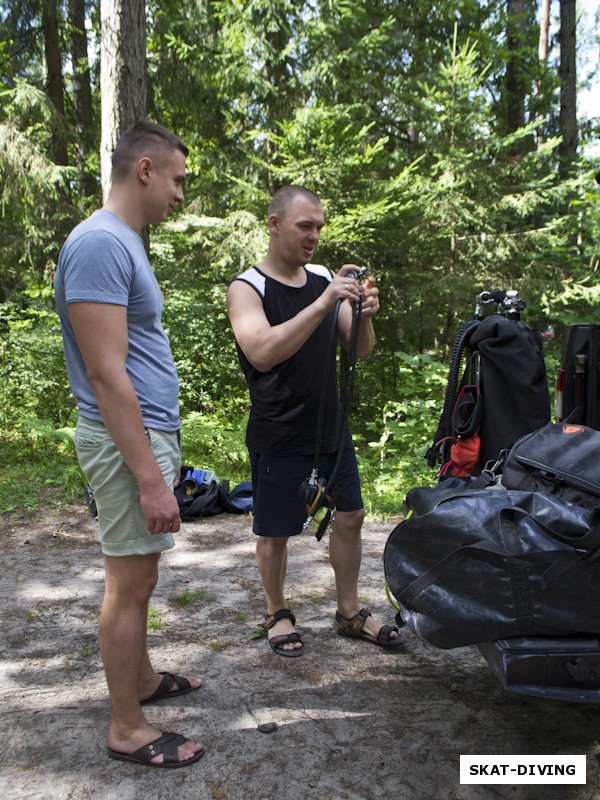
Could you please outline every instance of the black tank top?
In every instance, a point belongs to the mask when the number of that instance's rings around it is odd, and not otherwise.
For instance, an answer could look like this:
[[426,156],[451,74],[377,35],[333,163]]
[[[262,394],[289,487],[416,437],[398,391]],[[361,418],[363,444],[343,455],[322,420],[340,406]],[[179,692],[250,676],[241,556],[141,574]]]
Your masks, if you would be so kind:
[[[238,345],[239,360],[249,386],[251,407],[246,434],[246,444],[251,451],[274,456],[314,454],[315,449],[322,381],[324,376],[327,383],[321,446],[322,454],[337,451],[339,436],[338,424],[339,418],[335,349],[326,364],[334,322],[334,313],[330,312],[296,353],[267,372],[260,372],[252,366]],[[252,267],[236,278],[250,284],[261,297],[267,319],[272,326],[289,320],[316,300],[325,290],[332,277],[331,272],[323,266],[305,265],[306,283],[301,287],[289,286],[263,273],[256,267]]]

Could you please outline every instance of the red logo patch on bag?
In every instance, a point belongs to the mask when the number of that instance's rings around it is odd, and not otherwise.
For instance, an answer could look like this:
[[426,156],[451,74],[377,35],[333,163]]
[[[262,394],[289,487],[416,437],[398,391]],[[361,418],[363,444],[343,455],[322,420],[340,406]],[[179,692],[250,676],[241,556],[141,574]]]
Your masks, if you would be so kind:
[[567,425],[563,426],[563,433],[570,435],[584,432],[584,429],[582,427],[573,425]]

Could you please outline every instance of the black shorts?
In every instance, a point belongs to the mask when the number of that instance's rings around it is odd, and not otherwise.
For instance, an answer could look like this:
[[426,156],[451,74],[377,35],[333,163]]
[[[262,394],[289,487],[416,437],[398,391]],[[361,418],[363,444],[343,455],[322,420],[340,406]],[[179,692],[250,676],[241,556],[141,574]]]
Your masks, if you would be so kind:
[[[253,530],[255,534],[268,537],[289,537],[301,533],[307,514],[306,504],[300,495],[300,487],[312,473],[314,456],[269,456],[250,451],[252,474],[254,513]],[[334,504],[339,512],[350,512],[362,509],[363,505],[356,456],[351,440],[343,450],[335,481]],[[330,477],[337,459],[337,453],[321,455],[318,476],[326,479]]]

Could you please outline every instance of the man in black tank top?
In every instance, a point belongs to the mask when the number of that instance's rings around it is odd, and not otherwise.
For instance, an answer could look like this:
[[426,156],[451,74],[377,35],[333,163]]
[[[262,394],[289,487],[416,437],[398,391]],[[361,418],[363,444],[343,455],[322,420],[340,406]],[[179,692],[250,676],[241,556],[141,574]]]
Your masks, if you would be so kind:
[[[339,634],[395,648],[402,643],[395,626],[381,625],[358,603],[358,580],[361,558],[361,531],[364,515],[357,465],[350,434],[340,437],[341,421],[335,370],[335,354],[328,346],[337,322],[337,336],[347,350],[350,342],[353,304],[362,299],[361,321],[357,338],[357,358],[368,358],[374,343],[373,317],[379,309],[378,289],[370,276],[361,286],[356,277],[358,267],[346,263],[335,275],[327,268],[310,263],[324,223],[323,207],[317,195],[300,186],[285,186],[275,194],[268,209],[269,247],[264,261],[235,278],[228,291],[228,310],[242,367],[249,386],[251,406],[246,438],[252,466],[254,513],[253,531],[257,536],[257,562],[267,603],[266,626],[271,649],[280,656],[297,657],[303,653],[303,642],[295,627],[295,618],[286,605],[284,590],[288,538],[301,532],[308,512],[299,490],[313,468],[316,450],[320,454],[318,474],[327,480],[336,464],[335,518],[330,543],[330,558],[335,576],[338,607],[335,617]],[[324,407],[321,441],[316,444],[320,404]],[[328,379],[321,402],[323,374]],[[341,301],[337,318],[334,310]]]

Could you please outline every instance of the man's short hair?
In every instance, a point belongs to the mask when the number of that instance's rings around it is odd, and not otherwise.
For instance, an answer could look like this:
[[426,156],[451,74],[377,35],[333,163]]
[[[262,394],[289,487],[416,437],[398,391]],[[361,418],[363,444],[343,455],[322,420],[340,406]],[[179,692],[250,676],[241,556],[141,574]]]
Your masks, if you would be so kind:
[[126,177],[132,165],[145,155],[157,159],[174,149],[178,149],[187,157],[189,150],[177,136],[160,124],[144,120],[136,123],[126,130],[119,140],[112,154],[112,167],[113,179],[118,179]]
[[314,192],[300,185],[288,185],[279,189],[273,196],[268,208],[268,214],[269,218],[273,214],[277,215],[278,219],[282,220],[285,216],[291,204],[296,197],[301,196],[316,205],[321,205],[320,199]]

